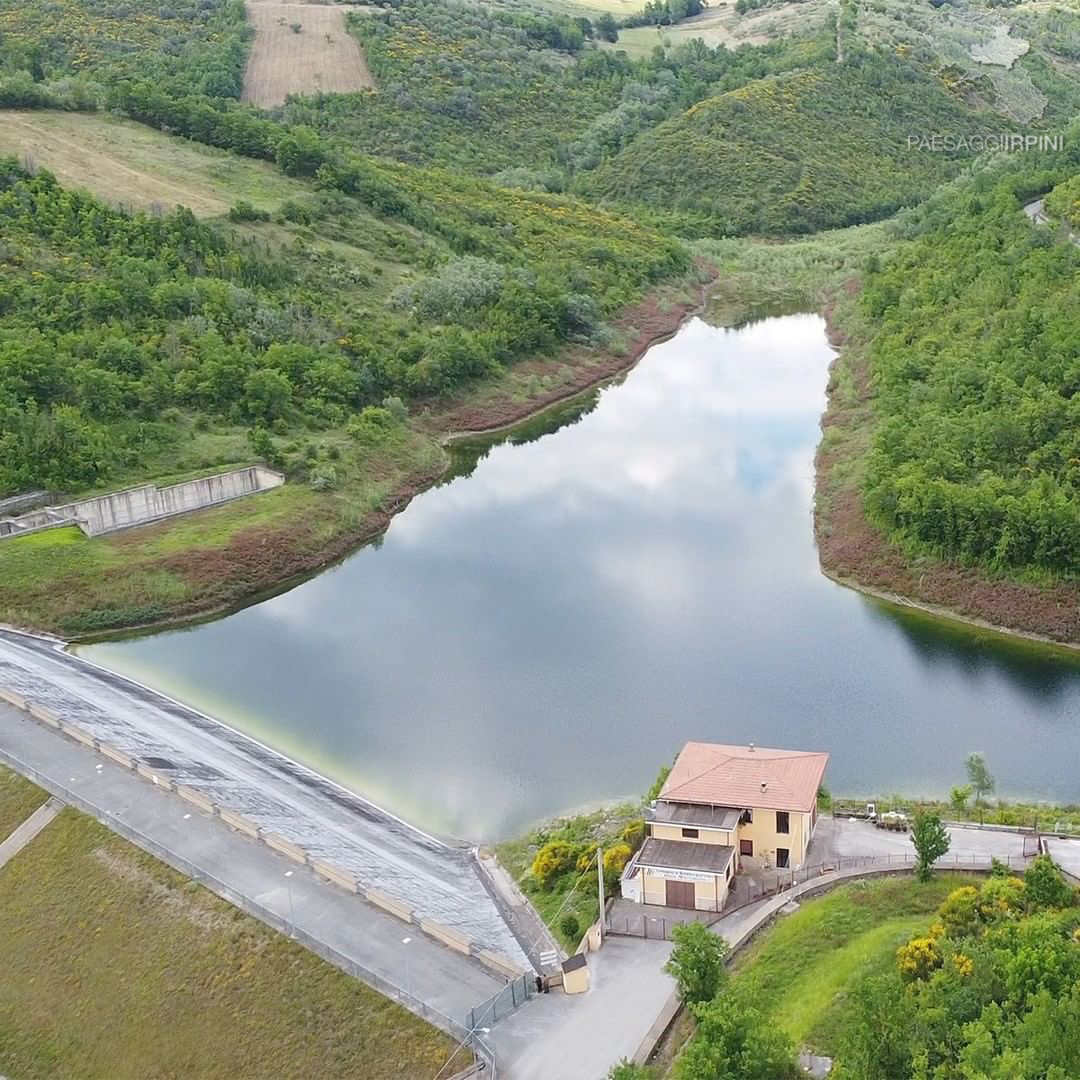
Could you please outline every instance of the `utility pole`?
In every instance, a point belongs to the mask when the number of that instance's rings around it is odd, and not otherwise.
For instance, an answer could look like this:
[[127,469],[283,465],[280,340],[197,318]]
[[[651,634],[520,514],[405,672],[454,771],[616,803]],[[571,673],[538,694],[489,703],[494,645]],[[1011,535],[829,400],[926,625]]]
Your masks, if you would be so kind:
[[599,943],[603,942],[605,902],[603,867],[603,848],[598,846],[597,853],[598,889],[599,909]]

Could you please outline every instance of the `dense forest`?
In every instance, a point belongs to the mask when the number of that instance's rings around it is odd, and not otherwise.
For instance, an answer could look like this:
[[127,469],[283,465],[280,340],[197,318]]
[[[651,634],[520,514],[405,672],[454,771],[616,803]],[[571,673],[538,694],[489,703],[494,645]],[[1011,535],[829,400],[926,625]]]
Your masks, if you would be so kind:
[[[959,185],[924,210],[913,238],[867,280],[862,303],[877,329],[870,351],[879,420],[866,479],[866,504],[871,515],[897,536],[922,550],[1002,569],[1074,574],[1080,571],[1080,336],[1075,300],[1080,249],[1048,227],[1032,226],[1018,206],[1050,175],[1014,167],[990,185]],[[1075,138],[1063,157],[1080,167]],[[1074,179],[1063,185],[1061,202],[1071,203]]]
[[[674,243],[632,223],[563,198],[501,191],[443,177],[404,178],[400,188],[419,222],[438,205],[440,221],[426,242],[413,226],[384,226],[339,192],[318,192],[285,208],[281,223],[247,224],[244,243],[180,210],[164,217],[130,216],[62,188],[44,171],[32,177],[9,160],[0,175],[0,220],[3,230],[0,356],[0,491],[42,486],[69,491],[95,485],[158,444],[180,436],[181,410],[210,422],[264,426],[331,425],[387,398],[428,397],[500,367],[522,353],[542,352],[565,340],[587,340],[603,331],[602,317],[634,296],[639,286],[686,266],[686,254]],[[302,244],[278,247],[293,218],[303,228],[365,243],[382,227],[386,254],[413,267],[388,295],[378,276],[327,258]]]

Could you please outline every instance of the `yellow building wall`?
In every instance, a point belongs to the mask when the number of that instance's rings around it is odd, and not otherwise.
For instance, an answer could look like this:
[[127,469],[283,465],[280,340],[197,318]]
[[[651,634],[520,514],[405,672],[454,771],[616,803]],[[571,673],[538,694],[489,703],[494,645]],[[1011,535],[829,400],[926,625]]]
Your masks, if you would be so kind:
[[736,840],[733,832],[725,830],[698,828],[698,838],[690,838],[682,836],[682,826],[656,823],[651,823],[651,836],[657,839],[672,840],[691,843],[702,843],[731,846],[735,846]]
[[752,823],[739,825],[738,838],[752,840],[754,849],[753,858],[765,858],[775,866],[777,848],[787,848],[789,852],[789,865],[793,867],[804,862],[811,835],[811,813],[789,812],[789,834],[776,833],[776,811],[754,809]]
[[[718,911],[724,906],[731,883],[722,874],[705,880],[694,881],[696,910]],[[643,903],[666,906],[666,877],[662,876],[663,871],[643,868]],[[671,875],[676,880],[683,879]]]

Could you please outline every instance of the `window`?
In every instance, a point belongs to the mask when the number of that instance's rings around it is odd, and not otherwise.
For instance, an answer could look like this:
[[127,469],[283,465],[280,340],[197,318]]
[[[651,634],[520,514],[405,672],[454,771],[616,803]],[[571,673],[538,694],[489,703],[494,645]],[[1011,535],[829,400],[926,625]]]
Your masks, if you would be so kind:
[[696,828],[683,827],[681,830],[681,834],[683,838],[691,839],[695,839],[699,837],[699,830]]
[[753,841],[749,839],[740,839],[740,855],[749,856],[753,857]]
[[787,834],[790,832],[789,823],[789,812],[776,812],[776,832],[779,834]]
[[789,849],[785,848],[776,848],[776,864],[778,868],[787,868],[789,865]]

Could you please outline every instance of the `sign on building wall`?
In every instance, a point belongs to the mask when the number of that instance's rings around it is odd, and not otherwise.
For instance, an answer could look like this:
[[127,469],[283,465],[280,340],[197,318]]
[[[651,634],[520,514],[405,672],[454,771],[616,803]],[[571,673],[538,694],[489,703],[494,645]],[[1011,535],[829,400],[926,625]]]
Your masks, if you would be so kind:
[[699,882],[713,882],[716,876],[711,873],[679,869],[668,869],[647,867],[644,871],[648,876],[680,881]]

